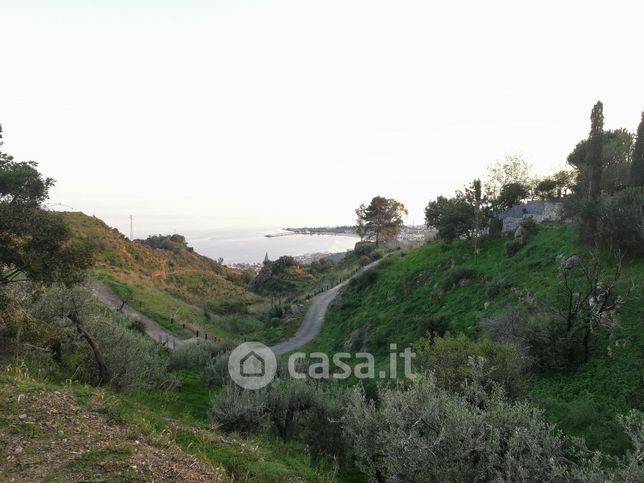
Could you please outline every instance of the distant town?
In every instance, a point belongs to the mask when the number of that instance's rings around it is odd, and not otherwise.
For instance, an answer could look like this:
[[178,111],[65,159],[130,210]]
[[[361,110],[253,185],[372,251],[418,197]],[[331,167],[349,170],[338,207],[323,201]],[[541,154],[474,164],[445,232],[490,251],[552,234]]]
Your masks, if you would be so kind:
[[[354,226],[336,226],[334,227],[314,227],[284,228],[284,232],[264,235],[268,238],[298,235],[324,235],[353,236],[357,238]],[[403,227],[395,240],[401,245],[412,245],[425,242],[435,237],[436,231],[432,228],[428,228],[424,225],[411,225]],[[336,261],[343,257],[344,253],[320,252],[294,256],[292,257],[302,265],[309,265],[315,261],[325,258],[332,257],[336,258]],[[251,270],[258,273],[263,265],[263,262],[255,263],[235,263],[228,266],[243,270]]]

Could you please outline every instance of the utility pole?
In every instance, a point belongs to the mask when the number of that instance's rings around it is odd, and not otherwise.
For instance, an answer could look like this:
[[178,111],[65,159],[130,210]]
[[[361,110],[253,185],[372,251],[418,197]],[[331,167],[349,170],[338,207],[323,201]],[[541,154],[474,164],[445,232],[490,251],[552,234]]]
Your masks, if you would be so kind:
[[133,236],[133,215],[130,215],[130,240],[132,241],[134,239]]

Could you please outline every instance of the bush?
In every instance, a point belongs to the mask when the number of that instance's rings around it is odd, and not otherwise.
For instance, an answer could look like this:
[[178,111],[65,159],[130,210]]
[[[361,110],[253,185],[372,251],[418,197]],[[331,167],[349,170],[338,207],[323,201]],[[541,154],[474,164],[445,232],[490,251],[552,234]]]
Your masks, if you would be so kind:
[[258,390],[243,390],[237,386],[229,385],[225,386],[221,394],[212,401],[210,416],[213,422],[217,424],[224,430],[248,433],[262,431],[270,423],[277,434],[282,440],[287,441],[295,435],[303,413],[319,405],[320,393],[315,385],[309,380],[300,380],[276,378],[268,387]]
[[488,301],[494,300],[498,295],[509,287],[509,284],[505,278],[501,277],[500,278],[496,278],[489,281],[486,286],[485,296]]
[[145,335],[146,333],[146,327],[145,323],[141,320],[139,319],[135,319],[137,320],[132,320],[128,327],[132,330],[141,334]]
[[228,369],[228,361],[230,352],[224,352],[209,360],[205,366],[202,376],[202,382],[211,387],[221,387],[227,384],[230,380]]
[[248,434],[261,431],[266,427],[265,390],[244,390],[237,386],[231,384],[224,387],[220,394],[212,400],[209,415],[210,419],[224,431],[231,431]]
[[[455,395],[438,388],[431,377],[420,377],[406,390],[383,388],[380,392],[378,405],[369,402],[360,388],[355,388],[351,395],[348,410],[343,422],[359,468],[373,481],[551,481],[557,478],[566,479],[569,453],[559,432],[545,422],[540,412],[528,404],[509,402],[498,393],[473,399],[471,394]],[[476,392],[476,380],[471,385],[472,392]]]
[[600,212],[600,239],[603,245],[614,250],[619,250],[634,256],[640,256],[644,254],[644,187],[624,189],[611,198],[605,198],[602,202]]
[[[87,322],[87,328],[100,348],[110,373],[110,384],[119,389],[124,390],[158,388],[172,382],[166,374],[164,360],[159,346],[151,338],[133,331],[109,318],[105,317],[94,317]],[[79,370],[78,374],[81,380],[94,381],[98,380],[94,356],[85,343],[79,340],[76,349],[79,354]]]
[[203,341],[199,341],[192,343],[185,343],[175,348],[168,359],[166,365],[167,370],[185,370],[199,368],[205,368],[208,363],[221,351],[221,346]]
[[523,245],[517,241],[516,240],[512,240],[505,243],[505,251],[507,256],[511,257],[515,255],[521,248]]
[[501,344],[488,339],[473,341],[461,334],[455,337],[448,335],[444,337],[436,337],[432,340],[427,338],[421,341],[415,348],[417,356],[416,363],[421,369],[433,371],[438,386],[452,392],[462,392],[464,387],[475,378],[474,368],[470,362],[478,359],[482,373],[481,385],[489,390],[498,385],[502,387],[506,393],[513,397],[518,396],[521,392],[522,379],[520,358],[515,347],[508,344]]
[[349,285],[356,291],[361,291],[366,289],[370,287],[376,283],[379,277],[379,271],[372,268],[351,279],[351,280]]
[[472,269],[459,267],[448,270],[438,284],[440,289],[444,291],[447,291],[474,278],[476,275],[476,271]]
[[371,254],[376,248],[375,242],[362,241],[355,244],[354,251],[355,256],[359,257]]
[[248,302],[234,298],[223,300],[205,302],[204,308],[209,311],[219,315],[246,314],[248,313]]

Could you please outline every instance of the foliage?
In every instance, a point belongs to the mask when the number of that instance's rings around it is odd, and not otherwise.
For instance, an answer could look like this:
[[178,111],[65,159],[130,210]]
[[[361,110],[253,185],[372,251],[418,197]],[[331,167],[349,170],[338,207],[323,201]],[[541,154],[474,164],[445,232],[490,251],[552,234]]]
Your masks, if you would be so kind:
[[520,183],[514,182],[503,185],[500,190],[498,197],[494,201],[494,206],[497,211],[502,211],[508,209],[526,199],[529,195],[529,190],[527,186]]
[[[486,338],[476,341],[471,340],[462,334],[456,336],[447,335],[443,337],[426,338],[417,343],[414,347],[416,354],[416,364],[422,371],[433,371],[438,386],[452,392],[462,392],[476,377],[475,370],[481,370],[484,377],[480,382],[486,390],[491,390],[493,386],[497,385],[503,388],[508,395],[515,397],[520,396],[522,383],[521,364],[517,350],[514,346],[507,344],[501,344]],[[480,364],[476,367],[471,364],[475,360]]]
[[356,218],[356,222],[355,231],[359,235],[361,243],[368,234],[368,231],[366,225],[366,207],[363,203],[355,210]]
[[166,363],[166,367],[168,371],[178,370],[201,369],[205,368],[210,361],[221,351],[221,346],[216,344],[211,343],[204,341],[198,341],[194,343],[185,343],[175,348],[171,353]]
[[487,195],[491,198],[497,198],[501,192],[504,186],[511,185],[530,186],[532,175],[531,173],[532,169],[528,162],[521,156],[517,155],[506,155],[503,160],[498,160],[492,165],[488,169],[486,184],[488,191]]
[[61,359],[65,358],[75,365],[76,377],[93,384],[110,384],[120,389],[137,389],[159,387],[170,382],[165,374],[164,360],[155,342],[147,336],[129,329],[127,320],[117,313],[105,315],[94,303],[90,292],[80,285],[69,289],[63,286],[53,286],[37,298],[32,305],[32,314],[43,323],[54,327],[57,335],[50,343],[61,352]]
[[495,480],[516,481],[529,480],[548,481],[565,477],[569,470],[570,456],[558,431],[544,421],[540,412],[526,403],[510,403],[500,393],[485,394],[474,380],[464,395],[452,394],[439,388],[431,377],[418,379],[408,390],[381,387],[378,406],[368,401],[359,387],[354,390],[345,423],[348,437],[354,450],[359,468],[375,481],[491,481]]
[[295,436],[295,431],[299,424],[299,418],[301,414],[313,408],[317,403],[320,397],[318,389],[308,380],[298,380],[286,378],[276,378],[270,385],[260,390],[244,390],[236,386],[230,385],[226,386],[218,397],[213,400],[210,413],[211,419],[225,430],[232,430],[246,432],[257,432],[271,424],[276,433],[284,442]]
[[251,284],[251,288],[259,294],[269,295],[277,299],[277,305],[281,305],[283,299],[294,296],[306,286],[312,282],[312,276],[304,271],[300,264],[293,257],[287,256],[283,256],[275,261],[266,261],[257,276]]
[[599,226],[599,240],[602,245],[612,251],[618,251],[633,256],[639,256],[644,255],[644,187],[626,188],[611,197],[602,198]]
[[640,187],[644,186],[644,111],[637,131],[637,136],[634,147],[632,157],[632,163],[629,182],[631,187]]
[[[603,131],[602,137],[601,158],[602,178],[600,184],[601,191],[612,194],[627,186],[629,182],[629,174],[632,168],[631,155],[633,148],[633,135],[625,129]],[[579,142],[574,149],[568,156],[567,163],[577,170],[577,182],[576,191],[582,194],[588,194],[589,178],[590,174],[589,157],[591,153],[591,143],[588,138]]]
[[459,197],[447,198],[440,196],[434,201],[430,201],[425,209],[425,221],[427,226],[436,228],[438,230],[437,237],[448,242],[463,238],[470,238],[472,233],[473,217],[473,211],[471,206],[463,199]]
[[474,279],[477,275],[475,270],[463,267],[455,267],[445,272],[443,276],[437,284],[442,291],[447,291],[459,285],[463,285],[468,281]]
[[402,216],[408,213],[404,205],[395,199],[377,196],[373,198],[368,206],[361,205],[356,211],[356,213],[360,219],[360,223],[364,224],[363,230],[365,234],[374,239],[377,247],[381,241],[389,241],[395,239],[403,224]]
[[193,250],[188,245],[184,236],[177,234],[171,235],[153,235],[144,240],[135,240],[135,241],[155,249],[161,249],[168,250],[175,253],[180,253],[184,250]]
[[523,245],[517,241],[515,240],[510,240],[506,242],[505,247],[505,252],[508,257],[512,257],[513,256],[521,249]]
[[54,184],[53,179],[44,177],[37,169],[37,162],[15,162],[13,157],[0,152],[0,284],[6,284],[25,277],[33,281],[74,283],[82,279],[84,270],[92,264],[92,250],[90,246],[71,239],[71,234],[60,215],[43,209],[42,205],[48,198],[50,189]]
[[509,283],[505,277],[501,276],[492,279],[487,282],[485,292],[485,298],[489,301],[493,300],[500,294],[509,287]]
[[230,381],[230,377],[228,369],[228,363],[230,352],[228,351],[222,351],[213,358],[210,358],[203,367],[202,381],[210,387],[223,387]]
[[236,298],[229,298],[218,300],[205,302],[203,305],[206,310],[219,315],[248,314],[249,301]]

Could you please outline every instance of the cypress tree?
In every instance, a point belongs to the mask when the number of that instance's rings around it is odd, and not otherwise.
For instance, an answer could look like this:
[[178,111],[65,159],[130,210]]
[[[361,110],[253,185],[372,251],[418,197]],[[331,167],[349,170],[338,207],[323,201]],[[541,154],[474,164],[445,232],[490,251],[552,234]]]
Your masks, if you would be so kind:
[[588,245],[592,245],[597,232],[597,219],[598,215],[601,190],[602,164],[603,132],[604,119],[603,112],[603,104],[599,100],[592,109],[591,118],[591,128],[588,141],[588,149],[585,160],[587,188],[586,194],[585,207],[582,211],[580,231],[581,238],[581,242]]
[[641,122],[638,127],[636,140],[632,158],[632,163],[630,175],[630,185],[634,187],[644,186],[644,112],[642,112]]

